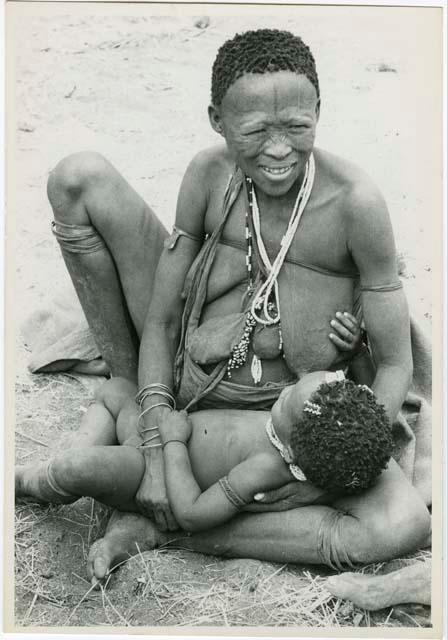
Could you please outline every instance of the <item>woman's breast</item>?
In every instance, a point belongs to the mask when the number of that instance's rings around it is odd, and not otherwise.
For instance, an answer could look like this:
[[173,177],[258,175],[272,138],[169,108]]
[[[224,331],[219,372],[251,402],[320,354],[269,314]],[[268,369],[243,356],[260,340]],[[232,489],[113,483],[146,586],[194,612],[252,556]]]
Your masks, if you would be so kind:
[[[310,265],[306,267],[286,261],[282,267],[279,278],[281,324],[284,356],[269,361],[274,381],[288,379],[291,373],[299,376],[308,371],[329,369],[339,353],[328,336],[331,331],[330,321],[334,318],[336,311],[352,311],[353,307],[354,278],[327,274],[317,266]],[[207,301],[202,311],[201,324],[212,318],[221,317],[240,311],[243,298],[248,284],[244,253],[238,249],[224,245],[219,245],[209,276],[207,291]],[[234,372],[235,380],[243,384],[251,379],[248,362],[245,367]],[[263,383],[268,378],[263,376]],[[266,377],[268,369],[264,369]]]
[[[242,294],[247,289],[247,271],[245,259],[245,253],[239,249],[225,245],[219,245],[209,274],[207,286],[207,304],[212,304],[224,296],[230,295],[235,290]],[[241,295],[239,295],[239,304],[241,299]],[[239,308],[234,310],[239,311]]]
[[282,333],[285,358],[290,369],[298,375],[314,370],[322,370],[330,368],[339,352],[329,338],[331,330],[330,322],[338,311],[352,312],[353,304],[354,280],[350,278],[332,276],[290,264],[284,264],[279,276],[280,306]]

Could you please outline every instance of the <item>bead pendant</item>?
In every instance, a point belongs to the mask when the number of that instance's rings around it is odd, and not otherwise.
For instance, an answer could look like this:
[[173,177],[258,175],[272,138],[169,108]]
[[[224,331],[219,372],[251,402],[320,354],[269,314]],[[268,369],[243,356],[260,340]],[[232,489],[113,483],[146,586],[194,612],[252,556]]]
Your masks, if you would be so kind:
[[262,378],[262,363],[260,359],[255,355],[253,355],[251,366],[251,373],[253,380],[255,384],[259,384]]

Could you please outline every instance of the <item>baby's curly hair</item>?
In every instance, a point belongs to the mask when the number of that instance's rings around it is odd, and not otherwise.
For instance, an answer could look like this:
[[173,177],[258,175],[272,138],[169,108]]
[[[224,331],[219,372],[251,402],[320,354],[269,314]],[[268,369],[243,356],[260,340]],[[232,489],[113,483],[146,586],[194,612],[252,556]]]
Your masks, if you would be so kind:
[[392,447],[391,425],[383,406],[377,402],[373,393],[366,386],[358,385],[349,380],[321,384],[305,405],[302,415],[291,435],[291,447],[294,460],[301,468],[310,482],[331,493],[354,493],[368,488],[387,465],[391,455]]
[[238,34],[232,39],[225,42],[218,51],[212,70],[211,98],[214,106],[219,106],[230,86],[239,78],[245,74],[250,73],[264,74],[269,72],[288,71],[305,75],[315,88],[319,99],[320,95],[318,77],[314,58],[308,46],[298,37],[289,32],[271,29],[259,29]]

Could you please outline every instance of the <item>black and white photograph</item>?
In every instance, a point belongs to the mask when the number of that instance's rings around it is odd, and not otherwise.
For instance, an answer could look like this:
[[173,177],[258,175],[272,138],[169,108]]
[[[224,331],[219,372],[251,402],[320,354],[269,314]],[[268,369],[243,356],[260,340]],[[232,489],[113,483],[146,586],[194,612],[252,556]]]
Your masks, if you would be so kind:
[[438,7],[7,2],[7,77],[6,360],[7,364],[6,505],[11,517],[5,574],[11,579],[6,620],[10,631],[186,632],[196,629],[246,633],[355,636],[368,630],[371,637],[439,637],[441,612],[441,443],[442,63],[442,9]]

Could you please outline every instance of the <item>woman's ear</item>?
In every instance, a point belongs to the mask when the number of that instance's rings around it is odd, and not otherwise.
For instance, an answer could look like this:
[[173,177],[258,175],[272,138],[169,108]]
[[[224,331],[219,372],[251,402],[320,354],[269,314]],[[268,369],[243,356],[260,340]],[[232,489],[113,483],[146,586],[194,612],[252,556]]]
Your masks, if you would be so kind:
[[214,131],[220,135],[224,136],[223,125],[219,109],[215,107],[211,104],[208,108],[208,113],[210,124]]
[[317,122],[318,122],[320,114],[321,100],[322,99],[318,98],[316,108],[316,114]]

